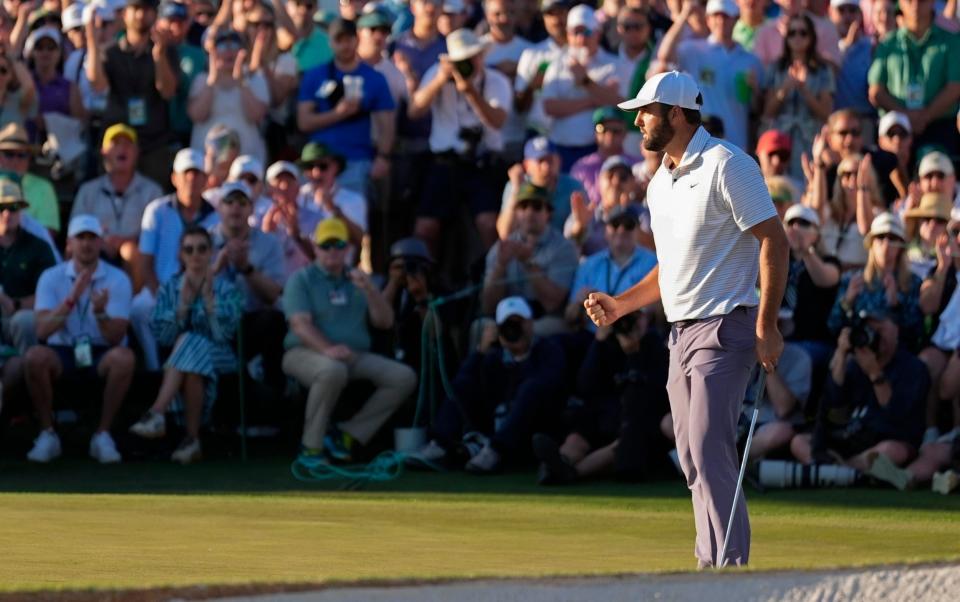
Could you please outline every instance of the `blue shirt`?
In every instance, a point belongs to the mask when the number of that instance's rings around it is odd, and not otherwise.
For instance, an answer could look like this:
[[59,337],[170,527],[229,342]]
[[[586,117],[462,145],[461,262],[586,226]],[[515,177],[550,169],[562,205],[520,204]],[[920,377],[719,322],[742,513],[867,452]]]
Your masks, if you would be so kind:
[[343,90],[343,81],[345,76],[362,77],[362,89],[361,110],[353,116],[327,127],[309,133],[310,141],[324,144],[329,148],[334,148],[348,160],[371,160],[375,154],[371,138],[371,130],[372,122],[370,113],[395,109],[395,104],[384,76],[366,63],[360,62],[358,67],[350,72],[343,72],[331,61],[310,70],[303,74],[298,98],[299,102],[313,102],[315,111],[324,112],[332,110],[340,99],[338,98],[332,103],[329,94],[335,87],[334,82],[340,83],[339,90]]
[[179,257],[179,246],[181,237],[186,225],[199,225],[207,229],[219,223],[219,216],[213,207],[205,201],[195,216],[192,224],[185,224],[179,209],[179,204],[175,195],[171,194],[152,201],[144,211],[139,242],[139,251],[153,257],[155,275],[160,283],[164,283],[180,270]]
[[870,38],[862,36],[843,53],[843,59],[836,80],[836,92],[834,110],[850,108],[863,115],[874,115],[875,111],[868,98],[868,73],[872,61],[873,47]]
[[[609,249],[605,249],[587,257],[579,266],[576,272],[570,292],[569,302],[576,302],[579,292],[585,288],[593,292],[600,292],[612,295],[619,295],[644,278],[657,264],[657,259],[655,253],[643,247],[637,246],[632,257],[623,267],[618,266],[612,259]],[[591,321],[587,326],[592,332],[597,329]]]

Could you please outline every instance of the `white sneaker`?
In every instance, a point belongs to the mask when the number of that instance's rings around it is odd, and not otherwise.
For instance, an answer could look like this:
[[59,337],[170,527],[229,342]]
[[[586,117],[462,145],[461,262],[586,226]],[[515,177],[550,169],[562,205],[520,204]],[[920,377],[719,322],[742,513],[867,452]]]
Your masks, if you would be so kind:
[[491,446],[486,445],[466,464],[465,468],[468,472],[479,473],[489,473],[493,472],[499,467],[500,461],[500,455]]
[[111,436],[108,432],[104,431],[93,434],[95,435],[90,440],[89,455],[102,464],[109,464],[121,462],[122,458],[121,454],[119,453]]
[[26,456],[29,461],[44,463],[48,462],[60,456],[62,452],[59,438],[55,431],[51,430],[42,430],[34,442],[34,446]]
[[199,439],[193,439],[191,440],[185,439],[171,455],[171,460],[184,465],[199,461],[202,457],[202,451]]
[[447,456],[447,451],[438,444],[436,440],[432,440],[412,455],[415,459],[425,462],[438,462],[443,460]]
[[165,434],[165,420],[164,415],[151,411],[147,411],[141,418],[141,419],[129,428],[129,432],[144,438],[151,439],[162,438]]

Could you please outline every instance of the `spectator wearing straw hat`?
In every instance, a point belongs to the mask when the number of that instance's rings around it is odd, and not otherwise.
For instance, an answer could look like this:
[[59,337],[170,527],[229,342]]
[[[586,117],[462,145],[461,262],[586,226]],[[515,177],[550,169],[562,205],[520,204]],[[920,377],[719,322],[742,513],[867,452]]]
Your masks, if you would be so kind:
[[[365,273],[349,267],[346,261],[348,229],[341,219],[331,218],[320,222],[314,235],[318,246],[316,262],[294,274],[284,287],[283,304],[289,325],[282,370],[309,389],[301,448],[301,458],[329,458],[350,462],[359,445],[366,445],[388,419],[407,399],[416,388],[417,376],[408,366],[371,352],[371,328],[387,329],[393,326],[394,313],[390,304]],[[352,418],[329,426],[329,418],[345,387],[351,380],[367,380],[375,384],[376,390]]]
[[9,175],[0,173],[0,267],[0,315],[2,319],[0,330],[0,347],[10,345],[21,354],[36,342],[36,335],[33,309],[37,282],[43,272],[57,262],[48,243],[24,229],[21,223],[30,204],[23,198],[19,184]]
[[54,384],[66,375],[87,374],[105,380],[100,422],[90,442],[89,454],[101,463],[117,463],[122,459],[109,432],[132,381],[135,365],[134,353],[125,345],[131,306],[131,282],[123,271],[100,260],[103,232],[96,217],[79,214],[70,220],[68,235],[72,259],[47,269],[38,280],[35,306],[38,339],[43,342],[28,349],[25,358],[27,388],[42,430],[26,458],[35,462],[49,462],[61,454],[60,440],[54,429]]
[[[125,124],[115,124],[106,129],[103,137],[100,153],[102,157],[105,174],[82,184],[73,203],[72,215],[88,214],[98,218],[104,231],[104,252],[107,259],[116,265],[123,265],[131,275],[139,260],[138,243],[144,211],[149,203],[163,194],[159,185],[141,174],[136,169],[139,153],[138,138],[135,130]],[[136,281],[135,288],[143,284]]]
[[28,213],[53,233],[59,232],[61,227],[58,200],[52,182],[29,171],[31,157],[36,153],[36,147],[29,143],[27,131],[21,124],[11,123],[0,130],[0,169],[10,170],[20,177],[24,198],[29,199],[30,205]]
[[924,279],[937,265],[937,243],[946,234],[952,206],[951,199],[943,193],[931,193],[922,194],[918,206],[906,210],[903,215],[907,245],[907,254],[913,273]]

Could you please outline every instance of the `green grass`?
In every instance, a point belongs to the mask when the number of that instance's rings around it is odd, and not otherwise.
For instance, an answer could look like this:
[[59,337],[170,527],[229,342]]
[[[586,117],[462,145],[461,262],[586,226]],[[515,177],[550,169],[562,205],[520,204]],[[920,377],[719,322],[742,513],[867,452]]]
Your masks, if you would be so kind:
[[[395,482],[371,484],[362,491],[338,491],[338,483],[304,484],[291,478],[285,460],[215,461],[183,468],[154,462],[101,467],[85,460],[67,459],[50,466],[29,466],[20,462],[0,463],[0,541],[4,541],[4,562],[0,564],[0,591],[99,588],[123,588],[260,583],[601,574],[690,570],[693,566],[693,524],[688,493],[679,482],[640,484],[594,483],[566,489],[539,489],[529,473],[474,478],[459,474],[408,473]],[[814,568],[960,560],[960,496],[943,497],[933,493],[856,489],[757,493],[748,490],[754,536],[752,569]]]

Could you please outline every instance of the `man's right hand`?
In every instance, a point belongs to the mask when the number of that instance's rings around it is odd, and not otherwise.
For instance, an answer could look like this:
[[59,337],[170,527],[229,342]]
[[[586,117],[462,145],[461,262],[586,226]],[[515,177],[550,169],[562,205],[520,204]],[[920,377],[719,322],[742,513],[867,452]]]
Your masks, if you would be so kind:
[[87,268],[78,274],[68,298],[74,304],[76,304],[83,293],[90,284],[93,276],[93,270]]
[[598,326],[609,326],[615,322],[626,313],[620,301],[609,295],[598,292],[590,294],[584,302],[584,306],[587,312],[588,317]]
[[360,111],[360,99],[356,98],[352,99],[344,97],[337,103],[334,109],[335,115],[342,119],[347,119]]
[[332,359],[344,362],[349,362],[353,360],[354,354],[352,350],[346,345],[338,344],[326,348],[323,353]]

